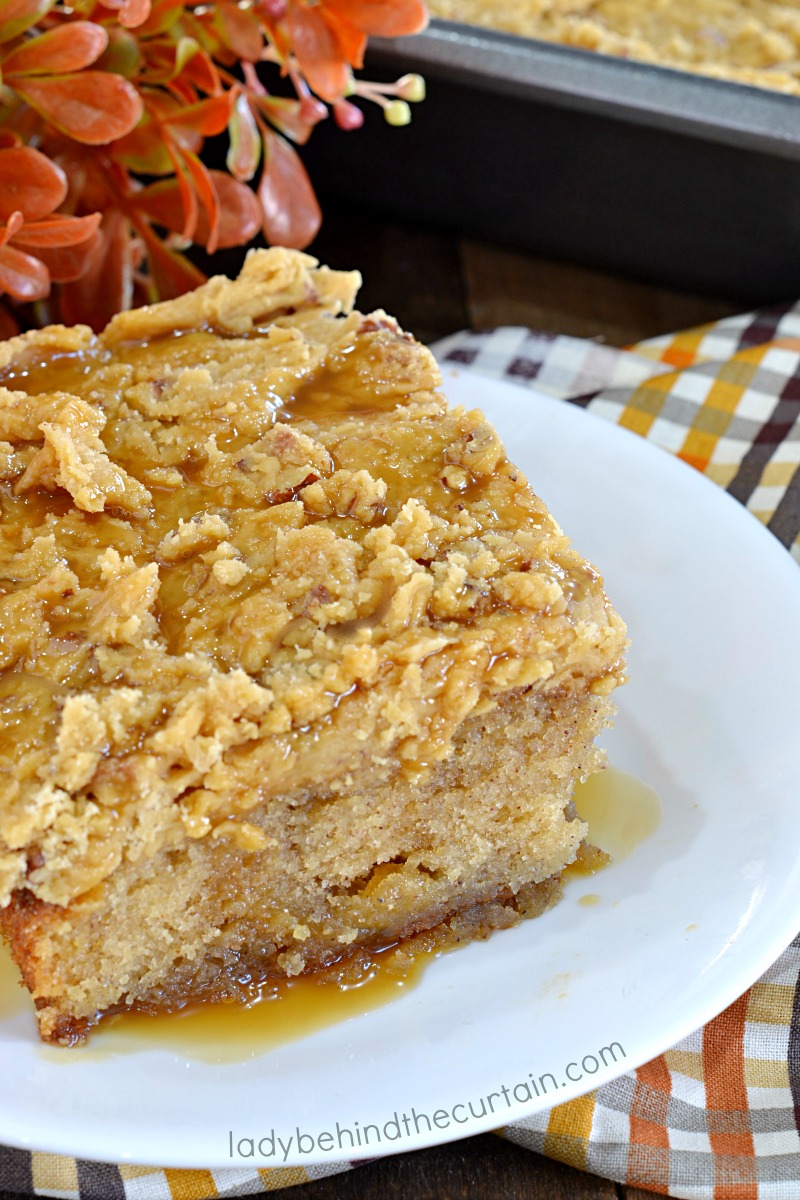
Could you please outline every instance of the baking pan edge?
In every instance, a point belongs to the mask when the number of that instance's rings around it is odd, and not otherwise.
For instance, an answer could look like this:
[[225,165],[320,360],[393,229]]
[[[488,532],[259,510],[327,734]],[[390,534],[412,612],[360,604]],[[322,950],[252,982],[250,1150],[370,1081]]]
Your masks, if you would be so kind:
[[713,141],[800,161],[800,97],[708,77],[435,19],[423,34],[389,40],[375,39],[371,42],[371,61],[401,71],[413,69],[490,92],[550,102]]

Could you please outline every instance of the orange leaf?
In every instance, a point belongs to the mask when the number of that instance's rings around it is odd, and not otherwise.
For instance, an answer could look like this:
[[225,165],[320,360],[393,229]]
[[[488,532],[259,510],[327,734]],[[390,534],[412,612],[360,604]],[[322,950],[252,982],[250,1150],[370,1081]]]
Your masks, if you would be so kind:
[[235,4],[224,0],[219,0],[215,6],[214,23],[226,47],[233,51],[237,58],[253,62],[259,59],[263,48],[264,40],[260,24],[252,12],[241,9]]
[[321,210],[307,174],[296,152],[283,138],[262,126],[266,159],[258,190],[262,211],[262,226],[265,236],[270,243],[303,250],[313,239],[321,225]]
[[118,196],[127,194],[134,185],[128,172],[109,155],[99,154],[76,143],[66,142],[64,150],[60,151],[58,159],[67,173],[70,184],[70,196],[80,197],[80,210],[85,213],[103,212],[110,207],[116,207]]
[[[114,159],[139,173],[156,176],[171,174],[174,168],[165,143],[163,131],[160,127],[161,116],[147,111],[143,119],[132,132],[114,144]],[[187,148],[198,149],[202,144],[202,136],[196,135]],[[183,131],[182,141],[190,141],[188,131]]]
[[203,240],[196,229],[194,240],[198,242],[203,241],[208,253],[214,253],[218,247],[220,208],[217,192],[209,171],[196,155],[186,154],[183,158],[208,220],[207,235]]
[[50,278],[46,266],[37,258],[31,256],[9,245],[0,247],[0,292],[6,292],[19,300],[30,302],[44,298],[50,292]]
[[38,78],[26,78],[16,89],[19,95],[57,129],[80,142],[91,145],[106,144],[130,132],[138,122],[143,110],[142,100],[134,86],[120,76],[101,71],[83,71],[75,74]]
[[150,15],[139,30],[139,34],[148,37],[167,31],[183,17],[185,5],[184,0],[152,0]]
[[257,169],[261,152],[261,138],[247,98],[243,93],[237,97],[234,110],[231,116],[228,129],[230,144],[226,162],[228,169],[235,179],[242,181],[251,180]]
[[6,43],[21,34],[34,25],[54,6],[56,0],[4,0],[0,7],[0,43]]
[[304,74],[312,90],[325,100],[332,101],[342,95],[348,86],[349,71],[338,39],[318,8],[310,8],[293,5],[286,16],[293,50],[300,62]]
[[201,48],[188,62],[181,73],[181,78],[189,81],[199,90],[215,96],[221,93],[222,87],[218,70],[213,60],[207,51]]
[[183,234],[185,222],[185,207],[177,176],[148,185],[133,195],[132,202],[138,211],[155,223],[172,232]]
[[125,27],[131,29],[142,25],[149,17],[151,13],[151,0],[125,0],[120,10],[120,23]]
[[365,32],[336,12],[329,6],[323,4],[320,10],[322,16],[331,29],[339,44],[340,56],[353,66],[360,68],[363,64],[363,56],[368,41]]
[[24,218],[21,212],[15,210],[10,216],[4,228],[0,229],[0,246],[4,246],[14,238],[24,224]]
[[140,87],[152,87],[172,83],[171,93],[184,104],[193,104],[197,99],[196,91],[218,94],[221,90],[219,77],[215,66],[195,38],[182,36],[173,42],[167,39],[150,39],[146,44],[146,62],[139,78]]
[[174,79],[179,72],[176,71],[177,60],[180,43],[176,45],[166,40],[153,40],[146,47],[147,51],[146,58],[143,62],[139,80],[142,87],[153,87]]
[[[254,193],[244,185],[236,182],[223,172],[210,171],[217,193],[220,209],[218,248],[222,249],[247,243],[255,236],[261,226],[261,210]],[[177,180],[171,179],[152,184],[135,194],[135,204],[151,221],[173,232],[182,233],[184,218],[183,205]],[[207,243],[210,230],[206,213],[200,212],[195,237],[198,244]]]
[[[303,103],[289,98],[267,95],[255,98],[255,103],[258,109],[278,130],[297,144],[303,145],[307,142],[316,123],[305,118],[303,114]],[[323,113],[327,117],[327,108],[320,104]]]
[[263,25],[268,32],[268,36],[280,62],[284,63],[292,51],[291,40],[285,23],[285,19],[289,5],[288,0],[255,0],[255,5]]
[[[213,184],[208,168],[203,166],[197,155],[188,154],[183,156],[188,172],[192,177],[192,181],[208,220],[204,246],[209,254],[213,254],[218,246],[219,232],[219,202],[216,188]],[[201,241],[196,227],[194,231],[194,241]]]
[[2,62],[3,75],[9,82],[9,76],[65,73],[80,70],[96,61],[108,46],[108,35],[101,26],[87,21],[77,21],[40,34],[25,41]]
[[139,70],[142,62],[142,51],[136,36],[121,28],[113,26],[107,30],[109,37],[109,45],[97,63],[97,68],[132,79]]
[[183,238],[194,240],[199,215],[199,205],[197,195],[181,157],[169,141],[167,146],[172,162],[175,181],[180,194],[184,217],[183,227],[180,231]]
[[87,323],[98,333],[117,312],[130,306],[133,290],[133,248],[130,223],[122,213],[111,208],[104,214],[102,224],[88,253],[84,271],[80,277],[61,286],[59,296],[60,317],[68,324]]
[[152,231],[142,231],[146,246],[151,277],[156,299],[172,299],[205,283],[205,276],[181,254],[165,247]]
[[422,0],[322,0],[334,19],[339,15],[369,36],[394,37],[418,33],[426,27],[428,19],[426,7]]
[[189,37],[181,37],[174,46],[174,58],[171,79],[177,78],[184,71],[196,54],[201,53],[202,49],[196,39]]
[[[261,209],[255,194],[251,189],[223,172],[211,171],[216,188],[220,207],[220,217],[218,247],[222,249],[245,244],[254,238],[258,232],[261,224]],[[202,235],[202,221],[197,234]]]
[[213,136],[222,132],[227,126],[235,99],[235,92],[231,90],[218,96],[211,96],[195,104],[181,107],[165,119],[173,129],[186,129],[204,136]]
[[48,215],[62,203],[67,193],[67,180],[63,170],[38,150],[27,147],[11,147],[0,150],[0,220],[7,220],[12,212],[20,209],[26,220],[33,221]]
[[215,12],[217,0],[210,4],[184,5],[180,20],[180,27],[183,34],[194,37],[217,61],[222,62],[227,66],[235,62],[235,56],[223,44],[216,25]]
[[96,228],[82,241],[74,244],[57,246],[48,246],[37,249],[36,255],[47,267],[51,280],[56,283],[70,282],[81,278],[91,264],[96,247],[101,240],[100,230]]
[[14,237],[15,244],[34,250],[40,250],[74,246],[89,240],[100,225],[101,213],[95,213],[84,217],[63,216],[59,215],[34,222],[26,223]]
[[[129,145],[126,138],[124,148],[119,150],[115,147],[114,156],[116,160],[122,163],[135,172],[157,177],[172,175],[176,169],[174,163],[170,158],[165,143],[153,142],[149,139],[142,139],[141,146],[138,142]],[[192,150],[191,146],[183,145],[180,150]]]

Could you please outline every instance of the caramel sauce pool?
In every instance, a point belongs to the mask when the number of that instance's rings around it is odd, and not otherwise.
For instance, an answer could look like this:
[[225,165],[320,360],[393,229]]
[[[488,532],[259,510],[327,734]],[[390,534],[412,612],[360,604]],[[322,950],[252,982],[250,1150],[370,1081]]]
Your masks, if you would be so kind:
[[627,857],[659,827],[661,816],[660,801],[655,791],[634,775],[609,767],[593,775],[586,782],[577,784],[574,796],[575,808],[580,818],[587,822],[589,828],[587,841],[611,857],[611,861],[619,861]]
[[83,1057],[161,1049],[212,1063],[240,1062],[354,1017],[359,1016],[390,1003],[419,982],[430,956],[423,953],[404,954],[402,968],[396,964],[396,947],[376,954],[356,970],[345,973],[346,983],[341,980],[335,967],[299,978],[274,981],[255,989],[252,1000],[244,1005],[235,1002],[189,1006],[184,1012],[155,1014],[127,1013],[111,1019],[91,1032],[87,1048],[79,1052]]
[[[74,1049],[41,1046],[38,1051],[54,1062],[102,1060],[112,1056],[151,1050],[164,1050],[209,1063],[240,1062],[392,1002],[418,984],[428,963],[438,952],[415,948],[412,952],[394,947],[377,953],[357,966],[335,967],[306,976],[272,982],[253,989],[250,1003],[223,1003],[188,1006],[181,1012],[153,1014],[131,1012],[107,1018],[90,1032],[88,1044]],[[0,944],[0,1022],[32,1009],[28,995],[19,984],[19,973],[6,946]]]

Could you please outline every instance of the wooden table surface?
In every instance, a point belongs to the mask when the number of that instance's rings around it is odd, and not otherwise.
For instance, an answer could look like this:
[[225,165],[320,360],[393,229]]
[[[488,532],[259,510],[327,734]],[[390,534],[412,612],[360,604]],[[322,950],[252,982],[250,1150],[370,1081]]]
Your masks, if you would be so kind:
[[323,229],[310,252],[337,269],[357,267],[365,278],[358,305],[363,309],[384,307],[421,340],[427,342],[464,328],[487,329],[502,325],[521,325],[540,330],[602,340],[620,346],[651,336],[697,325],[742,310],[743,305],[662,288],[571,265],[555,262],[494,245],[421,228],[402,225],[364,214],[343,213],[328,208]]
[[[323,230],[312,250],[321,260],[340,268],[358,267],[365,277],[359,307],[387,309],[421,339],[428,342],[466,327],[484,329],[507,323],[602,340],[618,345],[712,320],[742,309],[721,300],[672,291],[434,231],[403,226],[374,217],[328,210]],[[291,1189],[286,1200],[362,1200],[380,1195],[385,1200],[483,1200],[645,1200],[653,1194],[618,1185],[554,1163],[489,1133],[444,1146],[373,1161],[354,1170]],[[13,1194],[0,1192],[0,1200],[23,1200]]]

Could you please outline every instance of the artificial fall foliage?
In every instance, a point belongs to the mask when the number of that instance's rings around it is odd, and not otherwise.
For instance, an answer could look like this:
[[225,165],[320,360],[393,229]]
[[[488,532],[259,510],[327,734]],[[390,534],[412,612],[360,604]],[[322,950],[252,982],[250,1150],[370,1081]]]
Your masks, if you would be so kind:
[[[182,252],[193,242],[209,251],[248,243],[261,229],[268,242],[302,248],[314,238],[322,218],[317,199],[295,148],[330,111],[341,129],[357,129],[364,115],[348,97],[356,94],[380,103],[391,125],[408,121],[408,101],[422,98],[422,81],[411,75],[388,87],[354,80],[369,35],[390,37],[419,31],[427,21],[423,0],[223,0],[202,4],[163,0],[0,0],[0,296],[0,336],[15,332],[21,305],[28,319],[84,322],[99,330],[116,311],[137,303],[174,297],[202,282],[203,276]],[[227,172],[210,170],[200,157],[207,138],[228,132]],[[291,82],[293,96],[272,94],[265,79],[271,70]]]

